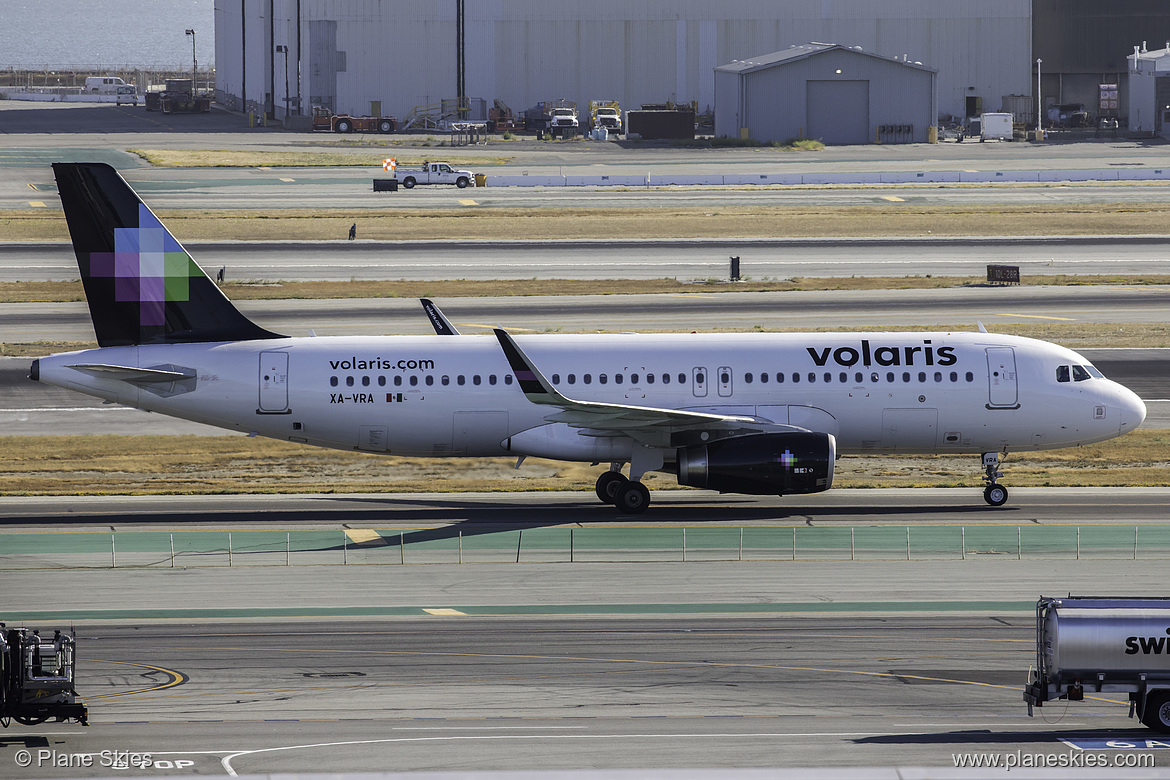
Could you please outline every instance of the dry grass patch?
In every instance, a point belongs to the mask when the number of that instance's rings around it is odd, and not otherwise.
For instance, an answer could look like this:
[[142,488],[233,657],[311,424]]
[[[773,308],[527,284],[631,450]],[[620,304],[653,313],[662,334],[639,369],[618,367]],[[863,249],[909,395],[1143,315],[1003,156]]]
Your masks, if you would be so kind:
[[[529,458],[518,471],[510,458],[445,459],[399,458],[321,449],[272,440],[246,437],[82,436],[74,437],[0,437],[0,495],[209,494],[238,493],[435,492],[542,490],[591,490],[601,467]],[[1117,440],[1075,449],[1011,455],[1005,465],[1005,484],[1012,486],[1121,486],[1170,484],[1170,431],[1141,430]],[[838,464],[836,487],[980,487],[979,457],[871,456],[843,458]],[[673,477],[654,474],[646,479],[650,488],[676,487]]]
[[[384,139],[364,138],[321,143],[312,141],[314,146],[332,146],[344,151],[331,152],[311,151],[137,149],[126,149],[157,167],[369,167],[381,174],[383,161],[387,155],[394,156],[401,167],[416,167],[437,155],[413,151],[404,156],[393,144]],[[442,153],[442,160],[460,166],[489,166],[506,164],[511,157],[484,157]]]
[[[834,208],[787,206],[709,208],[674,206],[621,208],[523,209],[485,207],[450,209],[413,209],[407,193],[377,197],[375,208],[302,210],[165,210],[158,213],[180,240],[193,238],[223,240],[314,240],[343,239],[356,220],[360,239],[387,240],[448,240],[452,237],[493,240],[525,239],[654,238],[720,238],[968,236],[991,235],[1018,236],[1136,234],[1162,234],[1170,216],[1170,203],[1053,205],[1035,204],[978,207],[926,206],[910,202]],[[60,210],[0,210],[0,240],[66,240],[68,232]],[[348,165],[371,164],[365,157]]]

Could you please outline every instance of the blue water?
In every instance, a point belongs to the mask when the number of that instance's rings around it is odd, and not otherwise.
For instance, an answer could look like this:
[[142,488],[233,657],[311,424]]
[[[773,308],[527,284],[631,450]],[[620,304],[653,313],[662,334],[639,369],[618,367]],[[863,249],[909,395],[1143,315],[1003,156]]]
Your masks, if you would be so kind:
[[196,54],[200,69],[214,64],[214,0],[0,0],[0,68],[35,69],[108,68],[191,69],[193,40],[184,33],[186,29],[195,29]]

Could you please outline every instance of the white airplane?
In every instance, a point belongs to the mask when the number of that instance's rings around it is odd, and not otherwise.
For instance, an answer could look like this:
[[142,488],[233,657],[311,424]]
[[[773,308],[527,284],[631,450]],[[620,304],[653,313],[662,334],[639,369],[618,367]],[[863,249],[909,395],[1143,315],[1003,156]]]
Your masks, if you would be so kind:
[[60,163],[53,165],[100,348],[44,357],[32,363],[31,378],[128,406],[251,434],[345,450],[412,456],[525,456],[612,464],[597,480],[597,497],[630,515],[645,511],[651,498],[641,479],[652,470],[675,474],[682,485],[734,493],[783,495],[821,492],[832,487],[835,460],[843,453],[981,454],[987,503],[998,507],[1008,499],[998,471],[1001,454],[1071,447],[1115,438],[1139,427],[1147,411],[1136,394],[1106,378],[1077,352],[1044,341],[979,332],[889,333],[594,335],[459,335],[433,303],[425,302],[436,336],[286,338],[257,326],[236,309],[114,169],[101,163]]

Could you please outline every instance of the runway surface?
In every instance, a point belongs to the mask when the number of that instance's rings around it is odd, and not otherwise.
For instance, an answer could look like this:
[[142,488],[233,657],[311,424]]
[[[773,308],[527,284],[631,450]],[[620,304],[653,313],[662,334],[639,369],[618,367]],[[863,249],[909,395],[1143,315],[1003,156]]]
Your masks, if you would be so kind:
[[[54,573],[54,598],[72,606],[107,605],[105,619],[78,621],[79,689],[90,708],[91,726],[14,727],[2,736],[8,750],[46,748],[64,755],[112,750],[149,755],[170,773],[246,773],[461,769],[828,766],[953,766],[955,753],[1071,752],[1087,746],[1114,757],[1158,737],[1125,717],[1128,706],[1106,695],[1044,708],[1029,720],[1020,693],[1034,654],[1034,599],[1043,592],[1105,592],[1122,579],[1130,593],[1156,592],[1162,576],[1139,562],[803,563],[370,567]],[[284,607],[380,605],[395,618],[274,618]],[[40,577],[10,578],[12,611],[45,603]],[[167,619],[195,602],[212,612],[245,606],[252,618]],[[2,764],[0,777],[76,777],[76,770]],[[623,616],[604,616],[596,604],[623,605]],[[134,607],[156,608],[158,617],[142,618]],[[478,603],[487,617],[462,613]],[[716,614],[694,610],[719,604]]]
[[[637,279],[727,280],[730,256],[739,257],[742,278],[754,281],[782,280],[797,277],[907,276],[952,276],[985,278],[987,264],[1018,265],[1024,278],[1056,274],[1163,274],[1170,254],[1170,237],[1107,236],[1064,238],[1024,238],[745,240],[498,241],[366,242],[186,242],[186,248],[209,274],[225,268],[227,279],[252,281],[349,280]],[[79,278],[72,245],[67,242],[0,243],[0,281],[47,281]]]
[[[704,523],[733,528],[738,524],[795,524],[811,526],[972,524],[1125,525],[1163,523],[1170,517],[1170,488],[1013,488],[1010,503],[997,509],[986,506],[978,488],[835,490],[809,496],[767,496],[721,495],[705,490],[656,490],[651,512],[635,522],[598,502],[591,491],[396,494],[167,496],[0,497],[0,530],[13,531],[100,530],[152,531],[173,529],[232,528],[238,529],[331,528],[445,529],[453,537],[459,530],[469,534],[511,529],[561,526],[592,527],[657,527]],[[1003,482],[1010,485],[1009,466]]]

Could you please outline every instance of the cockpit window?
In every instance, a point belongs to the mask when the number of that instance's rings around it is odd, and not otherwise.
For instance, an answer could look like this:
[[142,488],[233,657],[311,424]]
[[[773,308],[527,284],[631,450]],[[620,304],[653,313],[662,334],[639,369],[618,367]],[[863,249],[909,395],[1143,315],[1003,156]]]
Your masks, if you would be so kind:
[[1097,369],[1091,365],[1085,365],[1085,368],[1092,377],[1100,379],[1105,379],[1104,375]]
[[1062,365],[1057,367],[1056,371],[1057,381],[1061,383],[1066,383],[1070,381],[1070,373],[1069,366],[1065,365]]
[[1077,365],[1072,365],[1072,372],[1073,380],[1078,382],[1090,379],[1091,377],[1087,370],[1083,366]]

